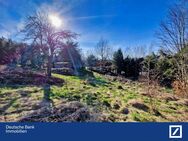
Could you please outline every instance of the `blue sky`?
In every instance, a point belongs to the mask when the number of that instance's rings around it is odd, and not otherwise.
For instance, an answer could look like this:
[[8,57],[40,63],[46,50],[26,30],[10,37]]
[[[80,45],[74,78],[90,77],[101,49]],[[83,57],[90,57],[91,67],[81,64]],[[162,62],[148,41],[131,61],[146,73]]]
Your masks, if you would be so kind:
[[63,28],[71,30],[80,34],[81,35],[78,39],[80,46],[83,50],[89,50],[93,48],[101,37],[107,39],[114,48],[123,48],[141,45],[148,45],[152,43],[157,43],[155,33],[159,27],[160,22],[166,17],[168,9],[176,0],[0,0],[0,36],[3,36],[15,39],[16,34],[23,26],[24,21],[26,17],[42,7],[48,11],[51,10],[58,12],[61,16],[64,23],[64,27]]

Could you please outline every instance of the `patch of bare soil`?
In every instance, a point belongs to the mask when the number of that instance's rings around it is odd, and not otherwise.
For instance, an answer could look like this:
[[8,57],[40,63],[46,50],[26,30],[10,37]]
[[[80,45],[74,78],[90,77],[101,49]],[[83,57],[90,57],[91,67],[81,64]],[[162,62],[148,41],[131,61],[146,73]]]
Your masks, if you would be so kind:
[[28,116],[20,120],[20,122],[83,122],[90,121],[91,117],[90,113],[88,108],[82,104],[78,102],[70,102],[70,103],[62,105],[56,108],[52,109],[48,109],[44,108],[39,110],[40,111],[35,112]]
[[9,70],[0,72],[0,84],[7,85],[32,85],[41,86],[45,84],[53,85],[57,85],[59,86],[63,85],[64,81],[64,80],[57,78],[53,77],[49,78],[48,79],[46,75],[45,77],[45,74],[37,72],[26,70],[18,70],[14,69],[16,70]]

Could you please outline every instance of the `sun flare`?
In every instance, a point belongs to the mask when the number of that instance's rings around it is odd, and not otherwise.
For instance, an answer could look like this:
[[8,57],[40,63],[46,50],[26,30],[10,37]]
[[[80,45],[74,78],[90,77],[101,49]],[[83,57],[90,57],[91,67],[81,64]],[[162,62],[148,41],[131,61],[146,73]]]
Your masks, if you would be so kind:
[[62,26],[62,21],[60,17],[54,14],[50,14],[52,15],[49,15],[49,19],[52,25],[53,26],[57,28],[60,28],[58,27]]

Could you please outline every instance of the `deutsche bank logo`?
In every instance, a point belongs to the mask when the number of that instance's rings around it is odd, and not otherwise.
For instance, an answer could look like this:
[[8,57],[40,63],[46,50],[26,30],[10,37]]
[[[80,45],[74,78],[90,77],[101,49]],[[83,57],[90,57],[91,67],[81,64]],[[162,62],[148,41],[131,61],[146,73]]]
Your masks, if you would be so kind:
[[182,137],[182,125],[170,125],[169,128],[169,138],[176,138],[177,140],[177,138],[181,139]]

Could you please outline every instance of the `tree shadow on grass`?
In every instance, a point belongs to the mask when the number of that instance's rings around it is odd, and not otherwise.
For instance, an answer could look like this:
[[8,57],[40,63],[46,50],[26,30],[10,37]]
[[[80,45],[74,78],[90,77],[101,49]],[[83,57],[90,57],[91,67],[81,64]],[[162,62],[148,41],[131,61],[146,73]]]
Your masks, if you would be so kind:
[[[25,85],[15,85],[17,84],[11,85],[6,85],[0,84],[0,88],[14,89],[25,88],[27,86]],[[29,85],[28,84],[28,86],[29,86]]]
[[45,108],[49,109],[53,108],[54,104],[50,97],[52,95],[51,86],[52,85],[47,84],[43,86],[43,96],[44,94],[42,102],[43,103],[45,104]]
[[[22,97],[23,98],[29,99],[27,97],[30,91],[19,90],[15,92],[10,93],[12,92],[6,92],[1,94],[0,97],[0,104],[4,106],[1,106],[0,109],[0,116],[3,117],[2,120],[3,122],[10,121],[9,116],[11,117],[11,115],[16,114],[18,114],[24,111],[25,110],[29,110],[26,108],[27,109],[23,109],[26,107],[16,107],[20,105],[21,104],[16,101],[18,100],[22,101]],[[9,112],[9,108],[12,108],[14,109],[11,109]]]
[[92,77],[85,77],[80,79],[84,80],[85,84],[88,84],[94,87],[101,86],[106,87],[110,87],[108,86],[112,85],[112,83],[105,80],[101,78],[95,77],[96,76]]
[[87,71],[83,74],[78,76],[74,76],[75,79],[78,79],[84,81],[85,84],[88,84],[94,87],[101,86],[109,87],[107,86],[112,85],[112,83],[100,77],[96,77],[93,73],[94,72]]
[[[34,90],[17,90],[19,91],[14,91],[20,95],[12,95],[12,93],[10,92],[6,92],[1,94],[0,97],[0,101],[1,105],[2,103],[6,103],[5,102],[8,103],[2,107],[0,107],[0,112],[1,110],[0,114],[2,112],[6,112],[6,110],[12,106],[16,101],[16,100],[20,99],[24,97],[26,97],[31,93],[36,91]],[[6,101],[8,100],[6,99],[7,97],[9,102],[7,102]],[[1,100],[4,98],[5,98],[5,100]]]
[[17,99],[20,99],[18,98],[20,97],[16,98],[10,100],[7,104],[0,108],[0,115],[2,114],[6,114],[5,113],[13,104]]
[[[11,116],[13,114],[19,114],[21,115],[24,111],[28,111],[28,112],[33,110],[36,111],[36,110],[41,108],[46,109],[50,109],[52,104],[52,103],[50,100],[50,95],[51,91],[50,90],[51,86],[49,85],[45,85],[43,88],[44,95],[42,100],[38,103],[39,102],[35,102],[33,103],[30,98],[31,94],[30,96],[31,93],[35,93],[39,91],[40,90],[23,90],[19,88],[24,88],[24,86],[18,86],[11,85],[7,86],[4,87],[2,85],[1,88],[12,89],[19,89],[12,92],[8,92],[2,93],[0,95],[0,104],[4,104],[2,105],[4,106],[0,107],[0,115],[4,117],[4,121],[9,121],[8,115],[9,116]],[[20,104],[23,106],[19,107],[13,107],[16,109],[10,111],[6,111],[14,105],[17,100],[19,100],[20,98],[21,103],[17,103],[20,105]],[[14,120],[18,120],[20,119],[16,119]],[[34,115],[34,112],[33,114],[30,115]],[[22,116],[21,118],[23,118]]]
[[[25,106],[14,110],[5,114],[1,115],[4,116],[4,122],[9,121],[30,122],[63,122],[67,121],[72,122],[83,122],[89,120],[90,120],[90,112],[86,105],[84,105],[78,101],[77,100],[71,101],[66,102],[68,103],[63,103],[55,106],[52,100],[51,99],[51,95],[53,95],[53,93],[51,89],[51,85],[47,84],[43,86],[43,97],[37,102],[33,103],[26,93],[28,93],[32,91],[17,90],[19,91],[14,99],[13,96],[6,105],[2,107],[2,108],[4,112],[9,108],[10,108],[15,101],[19,99],[24,98],[21,100],[24,105],[28,105],[25,108]],[[86,101],[90,102],[91,97],[87,97]],[[12,114],[16,114],[15,118],[14,119],[12,118]],[[24,113],[28,113],[27,115]]]
[[53,102],[50,98],[51,92],[51,85],[47,84],[46,83],[43,87],[43,97],[41,101],[36,105],[34,105],[38,108],[37,109],[33,109],[34,111],[28,115],[24,117],[20,118],[22,119],[18,121],[23,122],[27,122],[36,121],[40,121],[40,119],[42,119],[50,115],[51,114],[52,114],[53,109],[54,105],[53,107]]
[[73,121],[84,121],[90,118],[89,110],[83,106],[83,105],[78,102],[79,103],[73,103],[69,105],[64,104],[57,108],[53,103],[53,102],[50,97],[53,93],[52,93],[50,85],[45,85],[43,88],[44,92],[44,96],[40,104],[42,104],[41,110],[35,111],[29,115],[24,117],[19,121],[22,122],[54,122]]

